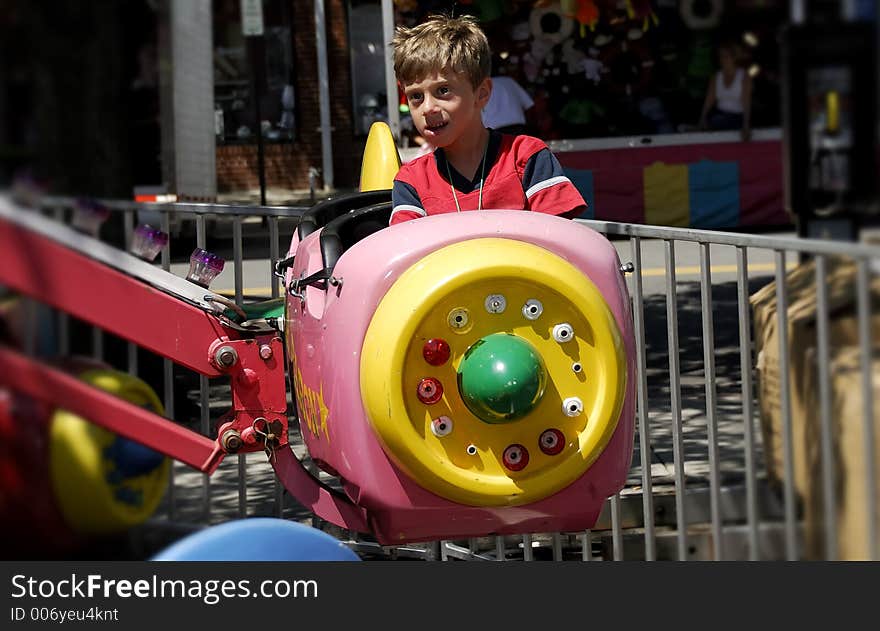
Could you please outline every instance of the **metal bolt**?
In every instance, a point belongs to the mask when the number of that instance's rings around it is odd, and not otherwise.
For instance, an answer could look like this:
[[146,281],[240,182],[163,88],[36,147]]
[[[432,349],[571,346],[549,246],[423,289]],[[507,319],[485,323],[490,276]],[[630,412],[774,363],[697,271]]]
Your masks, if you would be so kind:
[[469,322],[469,311],[465,308],[455,308],[447,315],[447,321],[450,327],[457,330],[465,329]]
[[521,310],[525,318],[529,320],[536,320],[543,313],[543,305],[538,299],[528,299]]
[[438,437],[444,437],[451,433],[453,428],[453,421],[447,416],[441,416],[432,420],[431,430],[434,435]]
[[579,397],[568,397],[563,402],[563,413],[569,417],[575,417],[582,413],[583,409],[583,403]]
[[229,453],[236,453],[242,446],[243,442],[240,434],[237,430],[229,429],[222,436],[221,443],[225,451]]
[[221,368],[229,368],[233,366],[237,363],[238,359],[237,353],[233,347],[229,346],[222,346],[215,352],[215,361]]
[[574,338],[574,334],[572,326],[568,323],[561,323],[554,326],[552,331],[552,335],[555,341],[562,343],[567,342]]
[[259,349],[259,353],[260,357],[264,360],[269,360],[273,355],[273,351],[271,346],[267,344],[262,344]]
[[619,268],[621,272],[625,274],[632,273],[634,272],[634,266],[632,262],[628,262],[623,264]]
[[489,294],[486,298],[484,302],[485,309],[490,313],[501,313],[505,311],[506,307],[506,298],[500,294]]

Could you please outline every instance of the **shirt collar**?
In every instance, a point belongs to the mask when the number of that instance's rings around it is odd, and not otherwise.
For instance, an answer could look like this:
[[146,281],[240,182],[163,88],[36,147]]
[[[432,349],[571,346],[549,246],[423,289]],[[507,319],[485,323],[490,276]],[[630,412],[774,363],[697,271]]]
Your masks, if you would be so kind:
[[[443,179],[448,179],[448,173],[452,174],[452,185],[459,191],[466,194],[478,189],[480,185],[481,175],[481,169],[478,169],[472,181],[461,174],[448,162],[442,148],[438,148],[434,153],[437,169]],[[501,133],[489,127],[489,139],[486,153],[485,178],[487,179],[498,157],[502,137]]]

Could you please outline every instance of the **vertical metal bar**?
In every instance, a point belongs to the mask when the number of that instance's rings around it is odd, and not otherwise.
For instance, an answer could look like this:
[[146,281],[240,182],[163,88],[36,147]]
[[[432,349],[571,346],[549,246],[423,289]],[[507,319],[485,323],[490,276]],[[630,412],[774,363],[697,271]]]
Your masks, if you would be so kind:
[[103,360],[104,354],[104,346],[103,331],[97,327],[93,326],[91,327],[92,333],[92,356],[96,359]]
[[496,558],[497,561],[506,561],[505,542],[503,536],[495,536]]
[[563,561],[562,544],[562,538],[561,533],[553,533],[552,538],[552,552],[554,561]]
[[[201,433],[206,436],[210,436],[209,385],[207,376],[199,375],[200,426]],[[202,474],[202,486],[203,494],[202,498],[203,514],[206,521],[210,522],[211,512],[211,484],[210,477],[206,474]],[[206,219],[204,215],[199,214],[196,218],[196,244],[198,248],[206,248]]]
[[775,273],[779,351],[780,409],[781,407],[784,483],[785,543],[787,560],[797,560],[798,556],[797,530],[795,508],[793,438],[790,394],[788,329],[787,316],[788,302],[786,284],[786,256],[784,251],[776,250],[775,255]]
[[38,321],[38,307],[37,302],[27,297],[21,297],[21,304],[23,315],[23,333],[24,337],[23,344],[23,349],[25,354],[32,357],[36,356],[37,352]]
[[[275,215],[268,218],[270,245],[269,243],[270,261],[270,268],[269,273],[271,293],[271,297],[274,299],[280,296],[279,278],[275,277],[274,266],[279,257],[279,219]],[[282,517],[283,512],[284,492],[284,487],[276,475],[274,482],[274,513],[276,517]]]
[[95,326],[92,326],[92,356],[96,359],[103,360],[104,354],[104,342],[103,331],[99,328]]
[[528,533],[522,535],[523,549],[523,561],[533,561],[532,536]]
[[656,559],[656,548],[652,486],[652,467],[650,445],[649,412],[647,383],[646,352],[641,255],[641,238],[632,236],[630,243],[634,269],[632,274],[633,288],[633,312],[638,383],[637,392],[638,425],[640,456],[642,468],[642,496],[645,550],[645,560],[651,561]]
[[817,349],[819,409],[820,419],[822,488],[825,537],[825,552],[827,560],[837,560],[836,496],[834,485],[834,458],[831,411],[829,333],[827,275],[827,261],[825,256],[818,255],[815,260],[815,278],[817,297]]
[[876,474],[875,428],[872,375],[872,349],[871,320],[872,316],[870,287],[871,281],[870,260],[865,259],[858,261],[857,278],[857,300],[859,339],[861,354],[864,450],[866,487],[866,501],[868,544],[869,560],[880,561],[880,526],[877,519],[877,504],[878,482]]
[[70,351],[70,330],[69,325],[70,321],[67,313],[58,311],[57,316],[58,346],[58,354],[63,357],[69,355]]
[[700,247],[701,293],[701,307],[704,360],[704,372],[707,424],[708,451],[710,470],[710,511],[712,524],[713,546],[714,560],[723,560],[723,527],[721,511],[717,421],[717,406],[715,385],[716,377],[715,367],[714,324],[712,307],[711,260],[710,244],[703,242]]
[[580,534],[582,553],[582,561],[587,562],[592,561],[591,534],[591,530],[587,530]]
[[[322,157],[323,181],[325,190],[334,188],[334,174],[332,144],[331,113],[327,51],[326,22],[324,0],[314,0],[314,10],[317,56],[318,74],[318,87]],[[392,111],[394,98],[389,96],[388,102],[389,104],[388,111]]]
[[138,372],[138,349],[137,345],[129,341],[127,345],[128,369],[129,374],[137,376]]
[[233,219],[233,245],[235,301],[240,307],[243,303],[243,277],[242,230],[242,217],[236,214]]
[[758,509],[756,475],[752,375],[752,360],[750,314],[747,270],[748,266],[748,253],[746,248],[738,247],[736,251],[737,259],[737,283],[738,303],[742,409],[745,447],[746,491],[746,504],[749,550],[749,560],[758,560],[760,555],[758,532]]
[[[67,313],[58,310],[56,322],[58,337],[58,346],[57,351],[59,356],[67,356],[70,352],[70,340],[69,317]],[[54,219],[59,223],[64,223],[65,214],[65,210],[63,206],[56,206],[53,211]]]
[[610,498],[612,525],[613,557],[614,561],[620,561],[624,560],[621,523],[620,506],[620,497],[619,493]]
[[274,264],[279,258],[279,234],[278,217],[273,216],[268,219],[270,237],[269,251],[270,249],[270,268],[269,275],[270,279],[271,295],[272,298],[278,298],[280,294],[280,288],[279,284],[280,280],[274,273]]
[[[384,58],[385,72],[385,85],[388,105],[387,109],[388,123],[394,139],[400,141],[400,113],[397,107],[389,105],[396,101],[397,85],[393,65],[392,48],[386,45]],[[381,7],[383,38],[383,42],[389,43],[394,35],[395,23],[394,17],[395,13],[393,0],[381,0]]]
[[673,433],[673,453],[674,457],[677,535],[677,543],[679,560],[687,560],[687,526],[684,496],[685,492],[684,459],[682,441],[682,424],[678,343],[677,304],[674,240],[664,240],[668,339],[668,353],[670,372],[670,390]]
[[[242,218],[239,214],[233,217],[233,246],[235,301],[240,307],[243,303],[243,285]],[[243,518],[247,516],[247,467],[246,454],[238,454],[238,505],[239,517]]]
[[[164,392],[164,405],[167,418],[175,420],[173,362],[166,358],[163,362]],[[174,461],[169,468],[168,492],[168,521],[174,521],[176,517],[176,488],[174,470]],[[170,271],[171,257],[171,245],[169,240],[169,244],[160,252],[160,263],[163,270]],[[161,230],[170,236],[170,220],[168,211],[161,214]]]
[[134,210],[128,209],[123,210],[123,235],[124,249],[128,252],[130,249],[133,241],[134,227]]
[[440,561],[448,561],[449,559],[448,554],[447,541],[441,539],[440,544]]
[[[134,229],[134,210],[125,210],[123,214],[124,242],[126,251],[130,250],[133,241]],[[129,374],[137,376],[138,372],[138,361],[137,357],[138,353],[137,345],[131,342],[127,342],[127,369]]]
[[789,13],[791,24],[800,24],[804,22],[806,15],[806,0],[790,0]]

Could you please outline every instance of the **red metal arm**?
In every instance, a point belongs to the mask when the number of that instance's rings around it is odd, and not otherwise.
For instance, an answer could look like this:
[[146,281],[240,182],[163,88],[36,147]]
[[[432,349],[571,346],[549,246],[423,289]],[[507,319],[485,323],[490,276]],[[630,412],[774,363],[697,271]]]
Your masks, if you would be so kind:
[[[16,390],[52,404],[62,403],[64,408],[110,430],[132,439],[207,473],[214,471],[224,455],[216,442],[178,425],[156,414],[92,386],[60,370],[47,366],[8,348],[0,347],[0,372],[3,382]],[[24,423],[27,419],[17,420]]]
[[[49,403],[61,405],[104,427],[167,454],[202,471],[212,472],[226,452],[264,450],[268,425],[277,428],[269,447],[278,447],[287,443],[287,407],[283,342],[277,332],[269,330],[252,332],[225,325],[219,318],[174,295],[155,288],[9,218],[0,215],[0,283],[170,359],[208,377],[229,375],[234,405],[221,429],[227,440],[214,441],[184,429],[169,420],[127,404],[60,371],[40,364],[8,349],[0,354],[0,382]],[[251,440],[241,440],[243,434]]]
[[221,320],[181,299],[114,269],[56,241],[0,216],[0,283],[209,377],[229,375],[234,406],[219,426],[215,441],[94,387],[58,369],[44,365],[13,350],[0,347],[0,383],[50,404],[58,405],[116,433],[132,439],[210,475],[227,453],[268,450],[277,475],[287,490],[303,504],[331,523],[357,531],[368,531],[366,513],[345,496],[326,487],[305,470],[288,445],[284,345],[276,331],[246,332],[224,324]]
[[222,372],[211,361],[209,350],[215,340],[239,337],[234,330],[223,327],[216,318],[185,302],[87,257],[50,239],[0,218],[0,283],[148,349],[209,377],[219,376]]

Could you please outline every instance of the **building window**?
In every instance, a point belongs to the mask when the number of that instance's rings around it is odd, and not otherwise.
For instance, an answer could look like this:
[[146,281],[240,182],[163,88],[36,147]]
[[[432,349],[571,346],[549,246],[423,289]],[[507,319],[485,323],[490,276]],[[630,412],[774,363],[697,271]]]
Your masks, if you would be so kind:
[[262,133],[264,142],[275,143],[292,142],[296,134],[295,69],[291,29],[293,4],[292,0],[262,0],[264,35],[256,37],[244,37],[242,30],[240,0],[213,0],[214,29],[214,63],[215,129],[218,144],[253,144],[257,141],[256,133]]
[[382,38],[382,26],[381,5],[379,0],[348,0],[348,28],[351,65],[354,123],[355,135],[366,135],[374,121],[387,121],[387,106],[385,72],[385,48]]

